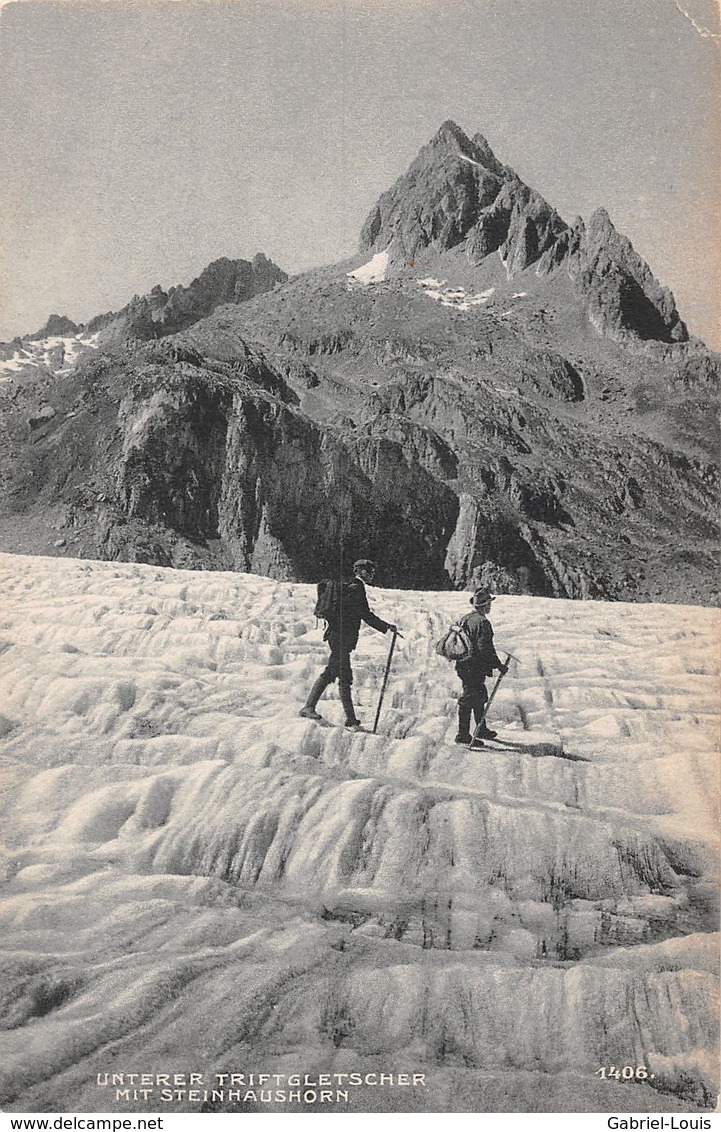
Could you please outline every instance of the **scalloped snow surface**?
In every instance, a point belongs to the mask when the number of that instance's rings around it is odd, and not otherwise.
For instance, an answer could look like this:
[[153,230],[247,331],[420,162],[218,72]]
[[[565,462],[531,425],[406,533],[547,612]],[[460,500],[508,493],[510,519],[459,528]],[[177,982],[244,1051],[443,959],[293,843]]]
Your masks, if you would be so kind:
[[[299,718],[298,711],[327,654],[312,615],[315,587],[238,574],[178,571],[142,565],[0,555],[0,725],[2,862],[0,1104],[9,1111],[159,1110],[158,1092],[134,1102],[97,1082],[105,1072],[225,1073],[417,1072],[426,1075],[423,1088],[353,1089],[341,1108],[352,1111],[685,1111],[712,1107],[718,1073],[714,888],[717,816],[717,612],[693,607],[610,604],[502,596],[492,606],[496,643],[519,658],[500,686],[489,717],[501,740],[474,752],[455,745],[457,677],[433,649],[445,626],[468,608],[467,595],[369,589],[370,606],[401,628],[377,735],[346,732],[335,689],[319,702],[327,725]],[[364,628],[353,660],[357,711],[371,725],[390,639]],[[212,1111],[289,1110],[287,1102],[213,1097]],[[647,1080],[600,1081],[597,1068],[645,1065]],[[182,1096],[164,1109],[199,1112],[200,1104]]]

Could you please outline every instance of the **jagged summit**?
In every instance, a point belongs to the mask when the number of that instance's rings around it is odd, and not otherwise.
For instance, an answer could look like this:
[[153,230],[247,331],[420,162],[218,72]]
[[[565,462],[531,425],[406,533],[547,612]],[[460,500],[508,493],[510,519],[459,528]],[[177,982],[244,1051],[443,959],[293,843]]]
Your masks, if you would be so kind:
[[424,149],[434,152],[445,149],[482,166],[490,172],[499,177],[504,178],[509,175],[509,171],[498,161],[487,140],[482,134],[478,132],[471,140],[456,123],[448,119],[439,129],[431,141]]
[[478,133],[471,140],[457,124],[448,119],[391,188],[383,193],[367,218],[360,235],[361,251],[388,251],[390,263],[413,266],[428,253],[462,252],[469,266],[478,266],[491,254],[498,254],[510,279],[534,266],[537,275],[549,275],[562,268],[568,272],[586,309],[588,320],[598,333],[617,341],[654,340],[667,343],[688,341],[688,333],[669,290],[661,285],[627,238],[616,231],[605,209],[596,210],[587,227],[580,221],[569,227],[541,194],[523,182],[511,167],[500,164],[484,135]]
[[135,296],[127,306],[120,311],[99,315],[88,323],[86,330],[91,333],[111,328],[124,337],[132,337],[145,340],[166,336],[184,329],[210,314],[216,307],[228,303],[240,303],[271,289],[278,283],[286,282],[288,275],[262,253],[257,253],[252,260],[220,258],[212,262],[187,286],[175,286],[167,292],[157,285],[146,296]]
[[430,145],[443,144],[447,142],[456,142],[460,147],[469,146],[469,139],[463,130],[451,119],[447,119],[440,127],[437,132],[431,140]]
[[488,583],[503,591],[563,597],[715,603],[718,599],[716,394],[720,364],[699,342],[688,342],[672,298],[603,210],[569,226],[543,197],[498,161],[485,137],[468,135],[448,121],[379,201],[367,224],[365,262],[330,265],[289,279],[265,257],[215,260],[187,286],[154,289],[91,324],[98,332],[0,347],[0,482],[0,548],[147,562],[193,568],[247,570],[277,578],[316,581],[334,569],[340,539],[359,538],[353,554],[375,557],[389,584],[427,589]]
[[514,176],[513,171],[509,169],[498,160],[485,136],[479,132],[471,138],[453,121],[449,119],[444,123],[421,153],[427,150],[434,154],[444,150],[451,154],[456,154],[462,159],[468,160],[482,167],[502,180]]
[[79,332],[79,327],[68,317],[63,315],[51,314],[43,327],[33,334],[27,335],[28,340],[37,340],[50,337],[60,337],[73,336]]
[[486,138],[480,133],[476,133],[472,140],[472,145],[475,147],[480,163],[497,175],[502,177],[508,174],[507,168],[499,162],[492,150]]
[[621,338],[631,335],[643,340],[677,341],[682,342],[688,340],[688,332],[677,311],[673,294],[656,280],[649,266],[634,249],[629,239],[616,230],[606,210],[600,207],[592,215],[587,227],[579,229],[577,245],[567,259],[568,272],[587,297],[589,319],[599,332],[610,337]]
[[435,135],[428,144],[429,146],[436,147],[447,145],[455,145],[462,148],[468,146],[469,140],[463,130],[452,120],[448,118],[439,128]]
[[[86,323],[77,324],[65,315],[51,314],[44,326],[36,332],[18,336],[16,343],[32,343],[51,338],[102,333],[104,341],[134,339],[145,341],[167,336],[187,328],[208,315],[220,305],[240,303],[271,290],[278,284],[287,281],[288,275],[261,251],[250,260],[221,257],[208,264],[201,273],[186,286],[178,285],[165,290],[157,284],[145,295],[136,295],[121,309],[96,315]],[[3,354],[12,355],[6,347]]]
[[[465,243],[469,263],[477,263],[490,253],[503,248],[502,259],[511,261],[511,269],[523,270],[531,253],[536,259],[566,226],[542,197],[526,186],[512,170],[499,162],[486,138],[480,132],[471,140],[457,124],[448,119],[429,143],[423,147],[404,175],[380,199],[367,218],[361,234],[361,249],[378,250],[388,247],[398,257],[413,258],[428,248],[446,251]],[[526,255],[516,256],[516,236],[526,245]],[[526,220],[531,217],[537,230],[529,240]]]
[[413,258],[432,245],[442,250],[448,250],[463,241],[476,224],[482,210],[497,198],[507,175],[497,161],[484,138],[481,145],[471,141],[455,123],[447,120],[428,144],[423,147],[404,175],[380,199],[366,220],[361,235],[361,249],[382,250],[389,246],[397,258]]

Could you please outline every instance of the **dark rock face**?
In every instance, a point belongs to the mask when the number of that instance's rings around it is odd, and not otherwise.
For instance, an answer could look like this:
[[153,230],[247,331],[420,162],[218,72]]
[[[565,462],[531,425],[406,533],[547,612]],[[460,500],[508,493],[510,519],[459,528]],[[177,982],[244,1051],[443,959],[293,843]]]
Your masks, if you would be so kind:
[[568,227],[548,204],[496,158],[482,135],[470,139],[448,122],[369,215],[361,239],[366,254],[389,249],[386,279],[368,286],[348,278],[347,264],[288,280],[267,260],[215,262],[186,288],[156,289],[120,312],[95,319],[104,353],[91,350],[61,375],[44,372],[0,385],[0,547],[200,568],[250,570],[277,578],[314,581],[361,555],[377,559],[384,585],[431,589],[487,583],[507,592],[573,597],[713,603],[717,601],[718,493],[716,406],[720,360],[688,337],[671,296],[602,211]]
[[453,457],[424,430],[408,425],[395,439],[367,432],[351,435],[317,425],[296,410],[293,395],[279,374],[268,390],[268,366],[250,351],[243,365],[221,363],[199,366],[169,356],[160,361],[153,345],[124,360],[92,359],[76,377],[70,403],[48,408],[25,428],[54,424],[53,430],[34,443],[26,467],[0,468],[7,478],[10,507],[20,512],[63,500],[71,533],[67,551],[95,557],[173,565],[233,568],[287,579],[314,580],[339,568],[340,547],[347,562],[369,553],[398,585],[443,587],[449,583],[443,560],[459,507],[455,493],[427,469]]
[[470,141],[454,123],[447,122],[411,165],[406,173],[391,190],[383,194],[364,224],[361,235],[361,249],[382,250],[392,243],[396,253],[411,257],[432,244],[442,250],[457,246],[476,222],[480,209],[494,201],[500,191],[503,179],[497,162],[484,140],[479,144]]
[[587,297],[589,319],[600,333],[617,341],[634,338],[664,342],[683,342],[688,340],[688,332],[678,313],[672,293],[656,281],[648,266],[634,250],[629,240],[615,230],[606,211],[600,208],[592,216],[587,230],[580,229],[570,246],[566,261],[571,277]]
[[143,340],[159,338],[185,329],[208,315],[218,306],[243,302],[266,291],[287,280],[287,275],[263,254],[259,253],[251,261],[222,258],[213,262],[186,287],[176,286],[166,293],[158,285],[147,295],[133,298],[129,304],[120,311],[97,316],[88,323],[86,329],[88,333],[111,329],[121,336]]
[[56,314],[51,314],[43,327],[34,334],[27,336],[29,340],[37,340],[49,337],[68,337],[73,336],[79,333],[80,327],[66,316],[60,316]]
[[224,396],[215,394],[202,380],[181,370],[178,382],[158,381],[158,375],[146,374],[138,391],[123,399],[118,410],[118,426],[123,442],[115,473],[116,496],[128,517],[167,527],[186,537],[199,540],[217,537],[220,484],[217,469],[224,448],[227,428],[227,409]]
[[426,248],[444,252],[463,243],[469,263],[478,264],[490,253],[499,252],[510,274],[516,274],[537,261],[566,230],[566,225],[541,196],[522,182],[512,170],[500,164],[484,137],[479,134],[471,141],[453,122],[447,122],[391,189],[383,194],[364,224],[360,241],[362,250],[383,250],[389,246],[395,256],[413,257]]
[[453,122],[446,122],[393,187],[382,195],[363,226],[360,243],[363,250],[382,250],[392,244],[394,252],[411,257],[430,245],[446,251],[460,243],[477,221],[480,210],[489,205],[497,198],[504,180],[504,173],[484,139],[471,142]]
[[565,266],[587,304],[588,318],[599,334],[620,341],[631,339],[677,342],[688,341],[688,333],[676,309],[672,293],[655,280],[647,264],[637,255],[627,238],[617,232],[604,209],[597,210],[586,229],[580,220],[570,229],[544,198],[498,161],[482,134],[470,139],[453,122],[446,122],[394,186],[383,194],[362,227],[360,250],[375,251],[389,249],[394,259],[413,259],[429,247],[440,253],[462,246],[469,264],[478,265],[490,254],[498,252],[510,278],[537,264],[541,275]]
[[[457,506],[455,495],[425,471],[421,463],[407,461],[400,443],[376,437],[343,438],[321,429],[296,414],[263,400],[244,400],[236,404],[228,440],[224,478],[223,535],[233,546],[236,563],[242,568],[277,576],[310,580],[338,570],[341,546],[347,563],[366,552],[377,560],[385,576],[397,578],[400,585],[413,586],[423,576],[432,587],[441,586],[448,580],[443,568],[444,548],[455,521]],[[425,500],[422,510],[416,505],[419,498]]]

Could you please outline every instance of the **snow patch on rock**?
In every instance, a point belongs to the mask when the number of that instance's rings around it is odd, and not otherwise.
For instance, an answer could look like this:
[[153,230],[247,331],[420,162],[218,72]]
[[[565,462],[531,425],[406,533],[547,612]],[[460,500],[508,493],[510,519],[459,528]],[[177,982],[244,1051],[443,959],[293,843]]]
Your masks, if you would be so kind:
[[98,334],[90,336],[78,335],[70,337],[53,336],[36,340],[24,339],[16,347],[11,357],[4,360],[0,359],[0,381],[7,380],[26,370],[34,370],[41,367],[57,374],[69,373],[74,367],[79,357],[88,351],[98,349]]
[[389,262],[389,255],[388,251],[381,251],[373,256],[371,260],[355,270],[347,273],[349,279],[363,285],[368,285],[384,281],[386,279]]
[[419,281],[419,285],[424,288],[424,292],[427,296],[443,305],[467,312],[471,307],[485,305],[495,292],[495,288],[491,287],[481,292],[468,292],[463,288],[450,288],[445,285],[446,280],[442,281],[430,278]]

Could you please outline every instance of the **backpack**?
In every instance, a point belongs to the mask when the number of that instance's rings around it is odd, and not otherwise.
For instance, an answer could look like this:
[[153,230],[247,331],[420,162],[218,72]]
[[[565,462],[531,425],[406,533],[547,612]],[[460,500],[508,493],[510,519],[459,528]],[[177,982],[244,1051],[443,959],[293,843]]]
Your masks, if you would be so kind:
[[441,639],[436,643],[435,652],[439,655],[452,662],[464,661],[469,659],[473,654],[472,642],[468,631],[462,623],[453,623]]
[[341,606],[343,598],[344,583],[335,579],[323,580],[317,584],[317,599],[313,614],[318,619],[322,619],[329,623],[338,621],[341,614]]

